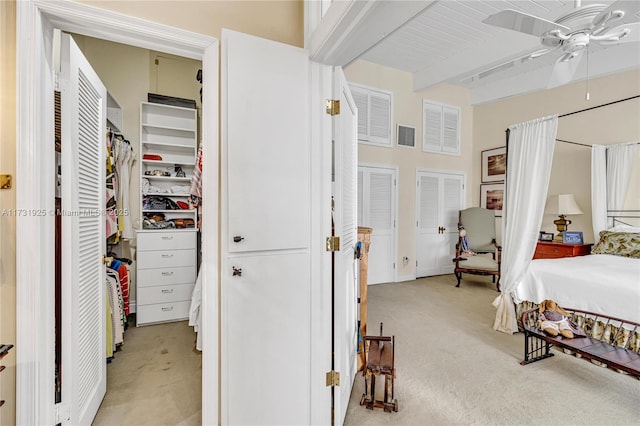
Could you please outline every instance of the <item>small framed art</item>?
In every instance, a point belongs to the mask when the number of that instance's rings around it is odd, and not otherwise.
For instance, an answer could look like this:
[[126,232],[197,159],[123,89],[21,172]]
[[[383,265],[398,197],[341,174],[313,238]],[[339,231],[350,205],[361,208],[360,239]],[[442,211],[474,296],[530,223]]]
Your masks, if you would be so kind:
[[551,242],[554,241],[554,234],[552,233],[540,232],[539,240],[542,241],[547,241]]
[[506,176],[506,167],[507,163],[506,152],[506,147],[501,147],[482,151],[481,155],[482,157],[482,182],[497,182],[504,181]]
[[584,244],[583,239],[583,232],[575,231],[564,231],[563,234],[563,243],[568,244]]
[[480,184],[480,207],[495,211],[495,216],[502,216],[502,212],[504,199],[504,189],[505,187],[503,183],[497,184]]

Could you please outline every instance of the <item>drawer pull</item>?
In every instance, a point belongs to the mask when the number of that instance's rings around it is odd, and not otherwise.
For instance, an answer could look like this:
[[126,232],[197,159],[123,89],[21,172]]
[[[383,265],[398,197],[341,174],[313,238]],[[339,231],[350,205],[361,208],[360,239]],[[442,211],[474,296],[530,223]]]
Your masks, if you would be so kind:
[[241,276],[242,274],[242,270],[241,268],[237,268],[234,266],[232,266],[232,270],[233,270],[232,276]]
[[164,258],[169,258],[173,257],[173,254],[162,254],[161,257]]
[[171,293],[173,293],[174,289],[162,289],[161,292],[166,294]]
[[162,307],[161,310],[164,311],[171,311],[173,310],[173,306],[169,306],[171,307]]
[[162,236],[162,238],[161,236],[162,240],[173,240],[174,237],[172,236]]
[[234,242],[237,243],[242,242],[240,241],[244,240],[244,237],[240,236],[234,236],[233,239]]
[[170,272],[163,272],[161,273],[163,277],[164,276],[172,276],[174,272],[172,271],[168,271]]

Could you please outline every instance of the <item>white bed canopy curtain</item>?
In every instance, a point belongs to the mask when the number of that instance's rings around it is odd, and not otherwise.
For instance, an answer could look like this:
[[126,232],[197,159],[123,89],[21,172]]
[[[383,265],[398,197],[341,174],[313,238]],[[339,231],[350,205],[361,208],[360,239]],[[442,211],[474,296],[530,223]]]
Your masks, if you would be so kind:
[[554,115],[511,126],[508,131],[507,155],[506,190],[503,211],[503,246],[501,266],[502,270],[501,294],[494,300],[493,305],[497,308],[494,329],[511,334],[518,331],[513,298],[514,290],[526,272],[534,253],[539,230],[541,226],[550,177],[556,138],[558,116]]
[[614,225],[612,219],[607,218],[608,211],[619,211],[623,209],[633,169],[637,156],[638,142],[633,142],[607,146],[594,145],[592,149],[592,212],[594,236],[597,240],[600,231],[604,230]]
[[591,156],[591,194],[593,236],[597,240],[600,231],[607,229],[607,187],[606,176],[607,172],[606,157],[606,151],[607,147],[602,145],[593,145]]

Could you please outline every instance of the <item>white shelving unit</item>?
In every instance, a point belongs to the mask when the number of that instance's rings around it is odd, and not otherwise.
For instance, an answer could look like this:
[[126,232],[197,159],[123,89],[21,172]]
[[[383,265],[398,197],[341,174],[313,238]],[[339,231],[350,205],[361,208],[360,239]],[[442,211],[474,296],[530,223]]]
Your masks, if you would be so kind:
[[[197,209],[145,209],[145,198],[153,196],[165,197],[189,206],[189,189],[197,159],[197,110],[161,104],[142,102],[141,106],[140,169],[140,195],[142,216],[162,213],[167,221],[179,219],[191,219],[197,225]],[[191,296],[196,279],[197,261],[197,229],[193,227],[160,229],[145,228],[144,221],[137,233],[137,325],[176,321],[187,319]],[[178,167],[184,172],[184,176],[177,176]],[[157,157],[145,159],[145,155]]]
[[[150,210],[144,208],[144,199],[148,196],[158,196],[167,197],[176,202],[180,201],[189,204],[189,188],[197,157],[197,110],[161,104],[142,102],[141,107],[141,135],[140,139],[141,147],[140,188],[141,210],[142,216],[161,212],[167,220],[180,219],[192,219],[197,224],[197,213],[196,209],[182,210]],[[184,178],[176,176],[179,167],[185,174]],[[145,158],[145,154],[160,157],[157,159],[151,159]],[[153,174],[159,172],[170,176]]]

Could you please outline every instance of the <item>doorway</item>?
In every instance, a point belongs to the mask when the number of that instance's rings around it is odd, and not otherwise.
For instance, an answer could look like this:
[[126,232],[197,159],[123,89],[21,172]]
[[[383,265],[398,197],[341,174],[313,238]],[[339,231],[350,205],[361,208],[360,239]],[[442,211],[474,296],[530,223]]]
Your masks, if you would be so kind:
[[[36,211],[54,211],[54,185],[48,185],[54,172],[54,150],[43,149],[42,143],[53,140],[53,103],[54,84],[50,67],[53,57],[52,48],[53,28],[125,43],[136,46],[201,60],[209,79],[203,82],[203,114],[207,119],[202,131],[202,140],[207,152],[204,162],[209,166],[203,170],[203,186],[207,192],[203,198],[203,209],[211,223],[217,223],[217,172],[218,44],[216,39],[109,12],[72,2],[56,4],[40,1],[26,1],[17,3],[17,50],[22,52],[17,61],[19,78],[17,87],[18,115],[17,180],[20,184],[16,203],[18,208]],[[54,317],[54,245],[54,219],[48,217],[44,220],[21,218],[16,222],[17,232],[21,237],[17,243],[17,279],[20,284],[17,288],[16,303],[20,310],[17,326],[17,345],[21,349],[17,354],[17,393],[16,420],[22,424],[57,424],[54,406],[54,393],[50,385],[54,372],[54,334],[49,325]],[[204,400],[217,400],[217,313],[203,309],[203,319],[214,326],[208,328],[203,337],[203,347],[211,351],[210,355],[203,359],[203,383],[202,396]],[[203,233],[203,257],[210,260],[204,264],[204,281],[217,283],[217,227],[209,226]],[[217,405],[203,404],[202,423],[215,423],[217,419]],[[203,306],[217,307],[217,292],[212,285],[212,292],[203,287]]]

